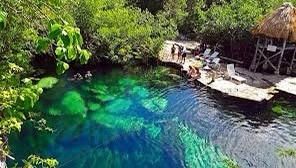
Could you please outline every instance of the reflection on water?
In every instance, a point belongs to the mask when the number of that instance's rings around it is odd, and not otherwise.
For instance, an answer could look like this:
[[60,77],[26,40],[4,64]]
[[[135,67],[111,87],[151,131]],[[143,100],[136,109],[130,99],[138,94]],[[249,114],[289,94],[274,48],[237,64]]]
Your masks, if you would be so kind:
[[265,110],[260,109],[253,103],[232,100],[227,97],[211,93],[204,87],[196,86],[182,81],[178,75],[170,69],[160,67],[150,70],[145,70],[138,68],[101,71],[96,74],[93,79],[89,81],[71,82],[61,79],[54,88],[46,91],[39,102],[38,109],[45,113],[50,126],[55,129],[55,133],[51,134],[32,130],[29,124],[24,126],[22,133],[10,137],[13,154],[18,160],[25,158],[30,154],[38,154],[42,156],[49,156],[57,158],[60,163],[59,167],[69,167],[73,168],[84,167],[184,167],[218,168],[229,167],[236,162],[242,167],[294,167],[296,160],[288,157],[282,158],[277,155],[276,150],[283,147],[296,147],[296,120],[292,117],[287,118],[284,113],[280,116]]

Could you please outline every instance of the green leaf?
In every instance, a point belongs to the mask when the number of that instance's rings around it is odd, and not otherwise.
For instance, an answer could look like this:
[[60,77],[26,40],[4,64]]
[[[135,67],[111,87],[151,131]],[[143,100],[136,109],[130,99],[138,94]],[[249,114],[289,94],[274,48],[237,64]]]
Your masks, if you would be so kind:
[[69,32],[68,32],[65,30],[62,31],[61,39],[63,42],[64,46],[66,46],[66,47],[70,45],[72,45],[73,41],[73,35]]
[[91,53],[86,50],[81,50],[80,55],[80,60],[81,64],[86,64],[88,61],[91,55]]
[[48,49],[50,44],[50,40],[47,38],[40,38],[37,42],[37,47],[36,47],[38,52],[46,52]]
[[23,83],[28,84],[32,84],[32,80],[28,78],[25,78],[21,80]]
[[62,61],[58,61],[57,64],[57,69],[56,67],[57,74],[61,75],[62,74],[67,70],[69,69],[69,65],[66,63]]
[[66,49],[62,47],[57,47],[55,51],[55,53],[57,57],[57,58],[62,59],[62,58],[64,55],[66,51]]
[[7,13],[3,11],[0,11],[0,30],[4,29],[6,26],[6,22],[7,18],[6,20],[7,16]]
[[56,23],[52,25],[51,24],[50,31],[48,37],[51,39],[56,39],[62,32],[62,25]]
[[72,45],[71,45],[66,49],[68,50],[67,55],[67,59],[72,61],[75,60],[76,56],[76,51]]
[[57,42],[57,46],[62,47],[64,46],[64,44],[62,40],[62,39],[59,38]]
[[76,44],[80,46],[83,45],[83,39],[80,33],[80,30],[79,29],[75,32],[74,37],[74,38],[76,42]]

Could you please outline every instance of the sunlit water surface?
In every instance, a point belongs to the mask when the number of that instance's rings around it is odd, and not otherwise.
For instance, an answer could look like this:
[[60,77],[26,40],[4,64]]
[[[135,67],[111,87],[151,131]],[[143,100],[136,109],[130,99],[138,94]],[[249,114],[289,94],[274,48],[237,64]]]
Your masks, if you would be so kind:
[[296,147],[296,123],[294,117],[278,116],[273,114],[269,111],[260,109],[253,103],[236,101],[216,93],[212,93],[204,87],[195,85],[179,78],[174,71],[162,67],[146,70],[139,68],[129,69],[101,70],[95,73],[92,79],[87,81],[68,81],[65,77],[53,88],[43,94],[37,108],[47,115],[48,125],[55,130],[53,134],[37,131],[31,128],[31,124],[25,124],[21,134],[10,136],[11,150],[18,161],[32,154],[54,157],[59,161],[59,167],[73,168],[138,167],[162,167],[222,168],[228,166],[231,160],[238,163],[240,167],[274,168],[279,167],[295,167],[296,160],[291,157],[281,157],[276,153],[279,148]]

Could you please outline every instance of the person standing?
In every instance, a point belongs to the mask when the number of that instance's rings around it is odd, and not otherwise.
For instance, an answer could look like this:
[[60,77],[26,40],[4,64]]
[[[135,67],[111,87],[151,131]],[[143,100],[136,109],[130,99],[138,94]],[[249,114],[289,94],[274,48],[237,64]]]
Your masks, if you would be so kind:
[[181,65],[183,61],[184,64],[185,62],[185,60],[187,55],[186,51],[186,47],[183,47],[182,50],[182,54]]
[[179,45],[178,46],[178,55],[177,62],[178,62],[180,58],[181,61],[182,49],[183,51],[183,46]]
[[176,47],[175,49],[175,45],[174,43],[171,49],[171,55],[173,61],[174,59],[175,53]]

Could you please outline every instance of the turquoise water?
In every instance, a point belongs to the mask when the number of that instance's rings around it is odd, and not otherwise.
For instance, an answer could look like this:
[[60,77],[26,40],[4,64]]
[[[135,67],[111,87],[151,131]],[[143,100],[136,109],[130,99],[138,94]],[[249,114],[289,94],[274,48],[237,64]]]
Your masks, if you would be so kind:
[[75,81],[68,81],[66,76],[60,80],[52,89],[46,90],[36,108],[45,114],[49,126],[54,129],[54,133],[42,132],[32,128],[30,123],[25,124],[21,134],[16,134],[10,137],[12,151],[17,160],[21,160],[31,154],[36,154],[46,157],[54,157],[60,162],[59,167],[77,168],[84,167],[90,168],[121,167],[160,167],[225,168],[236,162],[242,167],[292,167],[296,163],[293,158],[282,158],[277,155],[276,150],[281,147],[295,147],[296,135],[296,120],[275,115],[258,108],[253,104],[235,101],[221,95],[214,94],[208,91],[204,87],[195,85],[182,80],[176,71],[167,68],[159,67],[151,69],[134,68],[126,69],[103,69],[96,72],[91,80]]

